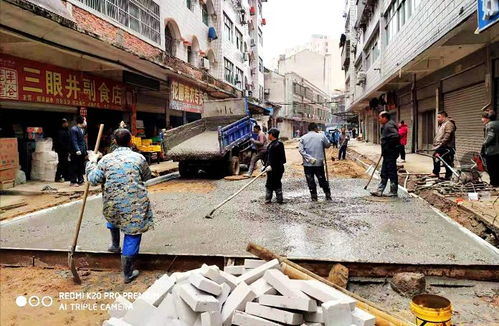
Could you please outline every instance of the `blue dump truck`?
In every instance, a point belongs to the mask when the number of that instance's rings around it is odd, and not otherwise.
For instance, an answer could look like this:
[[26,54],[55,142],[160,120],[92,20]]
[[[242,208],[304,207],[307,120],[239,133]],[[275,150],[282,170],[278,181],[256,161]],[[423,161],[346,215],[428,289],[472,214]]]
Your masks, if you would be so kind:
[[167,159],[179,162],[179,172],[182,177],[187,178],[193,177],[202,171],[214,176],[222,177],[228,175],[238,175],[240,170],[240,163],[248,164],[251,156],[251,142],[254,120],[249,117],[245,98],[244,99],[206,101],[203,114],[201,119],[167,131],[164,135],[162,147]]

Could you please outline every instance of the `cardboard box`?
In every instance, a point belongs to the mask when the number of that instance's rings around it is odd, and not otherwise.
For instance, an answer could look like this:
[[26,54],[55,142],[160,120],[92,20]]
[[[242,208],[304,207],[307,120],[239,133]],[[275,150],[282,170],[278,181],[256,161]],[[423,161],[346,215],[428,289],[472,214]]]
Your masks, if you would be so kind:
[[17,169],[19,165],[19,155],[18,151],[17,138],[0,138],[0,170],[15,168]]
[[0,170],[0,181],[6,181],[15,180],[17,171],[18,168],[12,168],[8,169]]

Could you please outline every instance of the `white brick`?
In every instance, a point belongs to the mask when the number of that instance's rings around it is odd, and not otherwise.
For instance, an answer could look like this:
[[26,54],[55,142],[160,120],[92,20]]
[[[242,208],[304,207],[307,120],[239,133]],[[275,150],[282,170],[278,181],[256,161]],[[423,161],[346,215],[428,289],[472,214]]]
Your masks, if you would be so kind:
[[103,326],[132,326],[132,325],[118,318],[114,317],[113,317],[108,320],[105,320],[102,325]]
[[221,313],[218,311],[214,312],[205,312],[201,314],[201,326],[218,326],[222,325],[222,320]]
[[281,295],[291,297],[296,297],[305,298],[311,300],[310,298],[301,291],[297,289],[290,285],[290,279],[279,270],[274,269],[272,270],[267,270],[263,277],[267,282],[269,284],[278,291]]
[[277,291],[269,284],[268,284],[266,280],[262,278],[261,278],[251,284],[250,286],[251,288],[254,292],[257,298],[265,294],[267,294],[272,295],[277,293]]
[[116,298],[116,299],[109,310],[109,314],[111,318],[120,318],[124,317],[127,311],[133,308],[133,307],[132,303],[122,296],[120,296]]
[[317,305],[316,301],[309,298],[295,297],[282,296],[276,295],[262,295],[258,300],[259,303],[263,305],[278,308],[311,312],[317,311]]
[[133,325],[144,324],[154,313],[158,309],[151,304],[141,299],[137,298],[132,305],[132,309],[127,311],[123,319],[126,322]]
[[223,271],[220,271],[220,276],[224,279],[224,283],[228,284],[231,288],[232,289],[234,289],[239,283],[239,281],[236,276],[230,274]]
[[242,281],[232,292],[227,299],[223,307],[222,312],[222,321],[224,326],[227,326],[231,324],[232,316],[236,310],[244,310],[246,303],[251,301],[255,299],[255,294],[247,284]]
[[193,325],[198,317],[198,314],[192,310],[186,302],[179,296],[180,286],[175,286],[173,290],[174,299],[175,305],[175,310],[177,314],[179,319],[183,321],[189,325]]
[[305,321],[310,322],[321,323],[325,322],[324,321],[323,311],[321,306],[318,306],[316,312],[306,312],[304,313],[304,317]]
[[193,311],[197,312],[214,311],[218,311],[218,300],[214,297],[208,294],[203,293],[190,284],[181,284],[179,291],[180,297],[186,302]]
[[220,269],[215,265],[209,266],[205,264],[203,264],[200,270],[200,274],[205,277],[217,283],[217,284],[221,284],[225,282],[225,280],[220,274]]
[[189,278],[192,273],[199,272],[200,270],[201,269],[197,269],[193,270],[184,272],[176,272],[171,274],[170,277],[174,280],[176,284],[182,284],[188,282],[189,282]]
[[166,295],[172,288],[175,284],[175,281],[166,274],[154,282],[152,286],[151,286],[139,296],[139,298],[157,307],[161,302]]
[[154,326],[168,326],[171,324],[167,321],[171,318],[166,318],[164,314],[158,309],[157,309],[148,317],[147,321],[145,321],[139,324],[135,324],[135,325]]
[[222,286],[211,280],[203,276],[199,273],[192,273],[189,278],[190,283],[199,290],[203,291],[216,296],[220,295],[222,291]]
[[354,308],[356,309],[352,312],[352,320],[354,325],[359,326],[375,326],[376,319],[374,316],[363,310],[358,308]]
[[350,309],[349,303],[339,300],[332,300],[322,304],[325,326],[344,326],[352,324],[352,313]]
[[222,286],[222,292],[218,297],[217,295],[217,299],[219,303],[219,310],[221,311],[223,305],[227,299],[230,294],[232,290],[231,290],[230,286],[225,283],[223,283]]
[[236,311],[232,320],[232,324],[234,325],[245,326],[280,326],[281,324],[276,323],[259,317],[248,314],[244,312],[238,311]]
[[176,311],[175,304],[174,295],[170,293],[168,293],[164,299],[158,307],[159,312],[160,311],[167,317],[174,319],[178,318],[178,315]]
[[253,269],[258,267],[264,264],[265,264],[266,261],[257,259],[245,259],[244,262],[244,267],[247,269]]
[[291,325],[300,325],[303,321],[303,317],[301,314],[282,310],[275,308],[264,306],[260,304],[252,302],[247,302],[245,312],[249,314],[257,316],[279,322]]
[[241,275],[245,273],[245,267],[242,265],[238,265],[236,266],[225,266],[224,269],[225,272],[236,276]]
[[319,281],[315,280],[305,280],[299,282],[300,288],[303,292],[311,297],[323,302],[334,300],[341,300],[348,303],[352,312],[355,308],[356,304],[356,300],[345,294]]
[[248,285],[252,283],[263,276],[266,271],[270,269],[275,269],[279,267],[279,261],[276,259],[273,260],[268,262],[256,268],[249,271],[238,277],[238,281],[247,283]]

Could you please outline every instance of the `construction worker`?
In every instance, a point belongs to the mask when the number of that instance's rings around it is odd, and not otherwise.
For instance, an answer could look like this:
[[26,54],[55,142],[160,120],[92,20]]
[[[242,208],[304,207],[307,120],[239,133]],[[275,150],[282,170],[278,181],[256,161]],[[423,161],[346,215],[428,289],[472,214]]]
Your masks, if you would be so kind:
[[260,125],[255,125],[252,132],[256,135],[256,139],[250,139],[254,147],[254,151],[252,153],[250,164],[247,175],[249,177],[251,177],[255,168],[256,164],[259,160],[263,160],[266,156],[267,148],[267,138],[265,134],[261,129]]
[[433,173],[429,176],[435,177],[439,177],[440,173],[441,165],[440,159],[446,162],[445,169],[445,179],[450,180],[452,176],[452,170],[448,166],[452,167],[453,166],[455,151],[455,140],[456,124],[448,115],[445,111],[440,111],[437,116],[439,127],[433,141],[433,148],[434,152],[433,157],[434,164]]
[[329,185],[326,179],[324,167],[325,162],[324,149],[330,147],[331,145],[324,133],[319,133],[318,127],[316,123],[310,123],[308,127],[309,132],[300,138],[299,145],[299,152],[302,156],[305,176],[310,192],[312,201],[318,201],[317,189],[315,181],[315,177],[317,177],[320,186],[323,190],[327,200],[331,200],[331,194]]
[[265,203],[271,203],[273,193],[275,190],[277,202],[282,205],[283,199],[282,184],[281,180],[284,172],[284,165],[286,161],[285,151],[283,143],[278,140],[280,132],[277,128],[271,128],[268,132],[268,139],[270,142],[267,148],[267,160],[266,165],[261,169],[267,172]]
[[496,120],[496,115],[494,111],[489,110],[488,112],[484,112],[482,116],[482,121],[485,126],[485,138],[482,147],[482,154],[486,162],[487,170],[490,177],[490,184],[495,187],[499,187],[499,121]]
[[128,130],[121,128],[113,132],[117,148],[111,153],[106,155],[97,163],[99,155],[91,152],[86,168],[87,178],[92,185],[103,184],[103,214],[107,222],[107,226],[111,233],[112,244],[108,251],[120,253],[120,230],[125,234],[121,259],[124,282],[128,283],[138,276],[139,271],[133,269],[135,258],[139,251],[142,234],[153,228],[153,215],[147,191],[144,182],[151,178],[151,172],[144,156],[131,150],[131,134]]
[[386,111],[384,111],[379,114],[378,121],[382,125],[381,132],[381,146],[383,159],[381,173],[381,180],[376,191],[370,193],[371,195],[379,197],[383,196],[383,193],[390,179],[390,192],[386,195],[389,197],[398,197],[398,183],[397,166],[396,161],[400,152],[400,138],[397,125],[394,121],[390,119],[390,114]]

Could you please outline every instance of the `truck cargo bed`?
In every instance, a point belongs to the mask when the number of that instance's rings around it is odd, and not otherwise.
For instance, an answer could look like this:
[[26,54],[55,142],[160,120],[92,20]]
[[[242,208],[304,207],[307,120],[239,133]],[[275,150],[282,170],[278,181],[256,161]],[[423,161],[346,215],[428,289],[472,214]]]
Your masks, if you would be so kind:
[[169,150],[168,155],[174,157],[182,157],[185,159],[207,159],[220,156],[220,149],[218,131],[211,131],[207,130],[181,143]]

